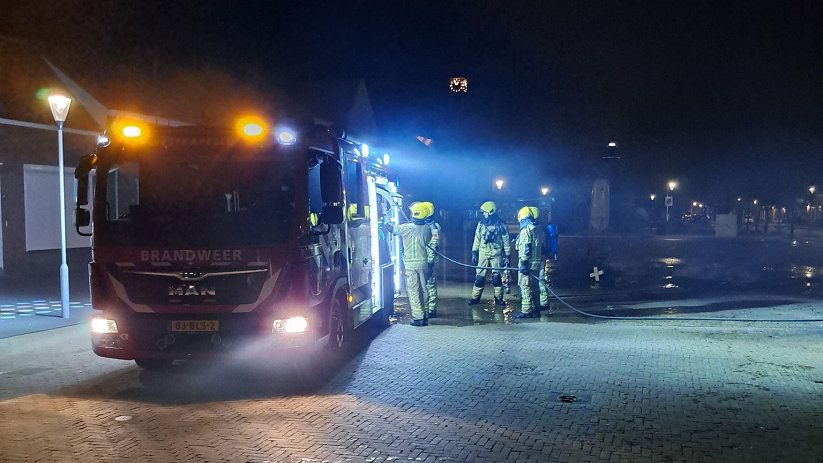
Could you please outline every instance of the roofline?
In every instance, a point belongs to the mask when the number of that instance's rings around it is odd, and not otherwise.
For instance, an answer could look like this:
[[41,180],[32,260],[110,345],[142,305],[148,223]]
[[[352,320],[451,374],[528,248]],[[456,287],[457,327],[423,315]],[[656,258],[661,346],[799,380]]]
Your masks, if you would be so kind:
[[[21,121],[3,118],[0,118],[0,124],[45,130],[54,131],[58,130],[56,126],[44,124]],[[96,137],[100,135],[100,133],[96,132],[76,129],[64,128],[63,132]]]

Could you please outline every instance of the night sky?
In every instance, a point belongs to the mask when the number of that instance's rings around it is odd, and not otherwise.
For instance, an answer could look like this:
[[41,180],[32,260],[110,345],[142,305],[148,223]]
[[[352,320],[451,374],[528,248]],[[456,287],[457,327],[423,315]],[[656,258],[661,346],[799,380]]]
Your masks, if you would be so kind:
[[[293,101],[323,100],[323,92],[351,84],[351,97],[358,80],[365,79],[383,144],[398,149],[397,164],[415,177],[411,184],[418,191],[432,185],[432,193],[483,192],[491,177],[502,175],[522,197],[544,182],[557,190],[590,191],[591,180],[609,168],[619,173],[638,201],[652,192],[662,193],[664,181],[675,177],[690,195],[721,204],[739,196],[759,197],[777,204],[789,203],[820,179],[823,148],[823,33],[823,9],[814,2],[776,2],[658,1],[632,2],[544,1],[458,2],[436,1],[152,2],[142,1],[97,3],[65,0],[25,3],[4,0],[1,39],[30,40],[46,53],[61,53],[58,61],[76,75],[96,63],[87,79],[105,79],[109,70],[127,68],[161,79],[165,68],[222,68],[239,79]],[[618,141],[619,167],[607,167],[602,159],[609,141]],[[468,94],[456,95],[447,90],[451,76],[468,77]],[[431,149],[405,145],[417,134],[434,139]],[[52,29],[33,26],[39,14],[59,19]]]

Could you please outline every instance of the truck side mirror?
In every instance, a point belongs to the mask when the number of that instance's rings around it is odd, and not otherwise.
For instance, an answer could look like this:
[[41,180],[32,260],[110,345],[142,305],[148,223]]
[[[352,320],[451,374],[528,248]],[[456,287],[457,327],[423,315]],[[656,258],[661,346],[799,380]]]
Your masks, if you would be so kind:
[[75,228],[78,234],[82,236],[90,236],[93,234],[83,232],[79,229],[82,227],[88,227],[91,221],[90,212],[89,210],[78,207],[75,210]]
[[77,206],[84,206],[88,205],[88,175],[75,179],[75,202]]
[[340,203],[342,200],[342,191],[341,166],[339,162],[331,156],[327,156],[320,166],[321,196],[322,201],[327,204],[334,203]]
[[90,225],[90,211],[86,209],[76,208],[75,211],[75,227],[79,228],[81,227],[85,227]]
[[75,169],[74,175],[76,180],[75,199],[75,203],[79,206],[84,206],[88,204],[88,175],[91,170],[97,163],[97,157],[94,153],[82,156],[79,160],[78,165]]

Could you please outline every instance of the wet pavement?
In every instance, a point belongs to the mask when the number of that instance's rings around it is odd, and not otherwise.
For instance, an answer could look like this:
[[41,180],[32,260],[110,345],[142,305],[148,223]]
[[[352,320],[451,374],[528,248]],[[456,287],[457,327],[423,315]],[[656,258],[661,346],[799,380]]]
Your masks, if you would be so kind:
[[[581,313],[607,317],[714,316],[721,312],[729,312],[721,316],[740,316],[745,310],[760,307],[790,307],[805,300],[823,300],[823,236],[813,232],[805,239],[790,239],[786,236],[745,235],[731,240],[702,235],[664,236],[619,235],[599,236],[561,236],[559,259],[552,264],[549,272],[553,290],[562,301],[554,300],[551,310],[542,312],[543,319],[573,319],[587,316]],[[77,252],[70,263],[71,319],[60,319],[58,271],[56,267],[43,274],[5,276],[0,279],[0,338],[80,323],[90,316],[86,262],[87,258]],[[511,294],[506,296],[506,307],[493,307],[490,302],[492,288],[487,284],[484,303],[470,308],[456,302],[454,312],[441,311],[441,317],[434,323],[461,326],[489,323],[511,323],[518,308],[516,276],[512,271]],[[468,299],[474,272],[442,260],[436,269],[442,296],[457,299]],[[818,319],[819,313],[791,308],[791,313],[802,319]],[[445,251],[457,260],[465,250],[446,247]],[[398,314],[404,314],[402,298]]]
[[[819,346],[823,338],[823,323],[624,320],[589,319],[560,306],[543,312],[540,319],[511,322],[516,299],[509,297],[505,308],[494,309],[489,300],[473,310],[464,304],[470,284],[441,286],[440,314],[428,327],[411,327],[401,303],[395,325],[380,331],[367,326],[359,349],[339,365],[304,370],[298,378],[289,370],[262,371],[210,364],[158,373],[141,370],[131,362],[99,358],[91,353],[85,324],[0,339],[0,461],[158,462],[179,461],[250,463],[279,462],[633,462],[818,462],[823,454],[823,364]],[[822,304],[814,300],[772,298],[773,306],[744,295],[711,312],[712,316],[759,318],[820,313]],[[666,302],[626,302],[635,310],[699,307],[707,300],[683,299]],[[586,308],[610,311],[608,303],[594,303]],[[577,298],[577,303],[591,303],[592,298]]]
[[[236,365],[190,364],[162,374],[140,369],[133,362],[99,358],[91,352],[86,318],[92,313],[82,281],[72,283],[72,318],[60,319],[58,282],[53,275],[20,279],[38,282],[38,287],[0,283],[0,461],[156,462],[181,461],[261,463],[441,461],[520,462],[819,462],[823,451],[823,311],[817,250],[787,243],[699,240],[584,239],[568,237],[564,253],[552,270],[553,290],[560,296],[537,319],[515,320],[519,302],[514,285],[504,307],[494,307],[489,286],[480,305],[466,306],[472,285],[464,280],[440,282],[438,316],[426,327],[410,327],[407,301],[400,296],[391,327],[382,331],[366,324],[358,350],[336,366],[265,370]],[[598,282],[591,275],[595,266],[604,272]]]

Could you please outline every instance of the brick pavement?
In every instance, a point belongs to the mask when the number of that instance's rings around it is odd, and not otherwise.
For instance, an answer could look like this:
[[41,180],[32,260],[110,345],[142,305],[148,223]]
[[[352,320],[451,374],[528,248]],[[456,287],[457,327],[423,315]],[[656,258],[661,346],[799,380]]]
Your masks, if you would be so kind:
[[[463,299],[447,296],[443,302],[444,319],[422,329],[398,323],[378,335],[346,364],[331,372],[318,387],[305,387],[290,377],[271,376],[263,372],[188,370],[166,375],[145,373],[131,363],[93,357],[84,324],[0,340],[0,461],[142,461],[277,462],[486,461],[597,462],[820,462],[823,451],[823,357],[820,352],[823,324],[614,321],[557,322],[546,319],[516,324],[488,324],[457,326],[448,323],[449,313],[466,311]],[[773,309],[749,309],[749,315],[768,315]],[[574,396],[577,400],[563,403],[560,396]]]

